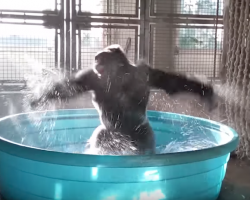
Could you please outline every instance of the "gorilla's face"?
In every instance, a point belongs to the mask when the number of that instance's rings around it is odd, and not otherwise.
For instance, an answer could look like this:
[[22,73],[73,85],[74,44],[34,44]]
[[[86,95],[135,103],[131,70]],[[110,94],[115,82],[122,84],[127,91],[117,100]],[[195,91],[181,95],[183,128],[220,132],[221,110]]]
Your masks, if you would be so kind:
[[118,72],[122,66],[126,65],[127,60],[126,56],[123,51],[123,50],[120,45],[110,45],[103,50],[97,53],[97,54],[95,57],[95,65],[94,70],[102,77],[111,76],[115,76],[119,73]]

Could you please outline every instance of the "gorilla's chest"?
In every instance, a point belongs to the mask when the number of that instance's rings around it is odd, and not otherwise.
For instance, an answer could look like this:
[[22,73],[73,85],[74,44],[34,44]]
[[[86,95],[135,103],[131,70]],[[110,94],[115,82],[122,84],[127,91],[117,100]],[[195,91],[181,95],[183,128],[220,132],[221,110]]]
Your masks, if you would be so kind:
[[145,84],[140,84],[142,83],[138,82],[135,84],[131,83],[131,84],[118,85],[114,83],[109,84],[108,87],[104,87],[104,88],[98,91],[94,92],[93,97],[93,101],[97,103],[100,107],[108,109],[113,108],[117,108],[119,107],[123,109],[127,109],[136,108],[142,106],[144,107],[147,104],[149,95],[149,90]]

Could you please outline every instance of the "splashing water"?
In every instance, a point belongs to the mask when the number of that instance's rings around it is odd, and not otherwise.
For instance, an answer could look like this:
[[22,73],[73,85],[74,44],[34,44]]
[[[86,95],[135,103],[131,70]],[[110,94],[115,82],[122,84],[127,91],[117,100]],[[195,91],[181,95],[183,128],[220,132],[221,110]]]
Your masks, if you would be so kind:
[[[38,64],[38,70],[33,74],[27,75],[26,78],[27,89],[23,90],[25,93],[23,100],[23,104],[24,112],[25,112],[29,113],[34,111],[30,106],[30,102],[37,99],[41,96],[44,91],[51,87],[54,82],[58,81],[63,78],[63,74],[58,70],[52,70],[43,66],[44,65]],[[57,100],[56,104],[55,102],[46,102],[37,106],[35,111],[40,111],[54,110],[59,106],[61,102]],[[40,123],[43,116],[46,115],[46,112],[42,112],[44,113],[39,113],[30,115],[30,118],[32,115],[32,119],[39,126]]]
[[[54,71],[47,68],[40,64],[36,67],[39,69],[37,74],[26,75],[27,83],[27,87],[26,94],[23,99],[23,105],[24,111],[28,113],[33,111],[30,106],[29,102],[33,99],[39,98],[44,90],[48,88],[56,81],[60,80],[64,75],[58,71]],[[181,135],[189,135],[188,139],[184,141],[179,141],[175,140],[168,142],[168,144],[155,147],[158,154],[188,151],[192,151],[200,149],[210,148],[216,146],[217,144],[209,140],[201,140],[191,134],[196,130],[198,125],[194,120],[193,124],[185,125],[189,127],[187,128],[184,124],[180,132]],[[29,120],[33,122],[36,127],[40,127],[40,139],[44,141],[45,140],[47,141],[44,148],[49,150],[65,152],[74,153],[85,153],[85,148],[86,142],[82,142],[73,144],[63,144],[59,146],[53,146],[50,135],[53,134],[53,128],[54,128],[56,119],[51,120],[50,123],[42,124],[42,118],[48,113],[44,112],[39,113],[28,115]],[[166,110],[172,112],[176,112],[173,105],[179,107],[183,110],[184,106],[177,100],[172,100],[172,105],[166,95],[163,95],[157,92],[152,92],[150,98],[151,104],[155,107],[154,110],[158,110],[159,104],[160,102],[160,110]],[[39,105],[36,109],[36,111],[40,111],[55,110],[59,106],[61,102],[57,100],[57,103],[53,102],[46,102],[45,104]],[[216,93],[221,97],[226,98],[225,87],[216,87]],[[191,105],[184,111],[180,113],[184,114],[190,110],[192,110],[192,106]],[[16,127],[18,130],[18,121],[16,118]],[[24,138],[24,143],[28,138],[28,136]]]
[[[162,131],[157,134],[167,134],[167,140],[164,144],[156,146],[156,154],[174,153],[178,152],[193,151],[210,148],[226,143],[228,140],[227,138],[223,138],[219,140],[219,144],[215,138],[214,138],[212,133],[206,127],[200,126],[198,120],[193,120],[187,123],[183,123],[183,125],[178,131],[174,131],[170,130],[170,132],[166,131]],[[85,148],[87,143],[86,139],[78,142],[73,143],[69,144],[62,144],[55,146],[51,146],[47,149],[54,151],[58,151],[72,153],[85,154],[89,154],[96,155],[96,154],[93,148],[92,152]],[[131,155],[128,153],[124,153],[124,155]],[[175,126],[174,121],[172,126]]]
[[216,143],[209,140],[205,140],[201,141],[202,140],[197,140],[194,138],[195,139],[190,139],[186,141],[182,141],[182,142],[176,140],[171,142],[165,146],[162,146],[156,147],[156,150],[157,154],[172,153],[190,151],[200,150],[202,149],[211,148],[217,146],[217,144]]
[[[156,154],[172,153],[190,151],[205,149],[214,147],[218,145],[214,138],[211,138],[212,134],[209,130],[209,133],[207,132],[208,130],[206,127],[201,126],[198,120],[194,119],[194,120],[185,123],[180,127],[180,131],[173,133],[180,139],[174,139],[175,137],[171,140],[165,145],[161,145],[156,147]],[[164,134],[169,134],[167,133],[161,133]],[[178,135],[182,137],[179,138]],[[174,126],[174,122],[173,120],[173,124]]]
[[[49,123],[44,124],[42,120],[47,113],[46,111],[50,110],[55,110],[60,102],[47,102],[44,104],[38,105],[35,110],[30,107],[30,101],[38,99],[42,95],[43,91],[50,87],[56,81],[60,80],[64,75],[58,70],[53,70],[46,68],[43,64],[39,63],[34,59],[26,56],[25,59],[29,64],[32,72],[25,75],[26,83],[26,88],[21,91],[24,95],[22,101],[22,108],[23,112],[27,113],[27,120],[33,125],[40,130],[39,136],[41,140],[47,139],[49,145],[49,139],[50,139],[48,131],[53,131],[56,119],[50,120]],[[20,130],[21,123],[20,118],[16,117],[11,118],[17,134],[22,130],[27,129],[23,126]],[[27,143],[31,144],[29,136],[27,134],[22,136],[22,143]],[[10,103],[9,110],[9,114],[13,114],[15,107]],[[38,112],[40,111],[44,111],[46,112]],[[35,113],[34,111],[39,111]]]
[[214,88],[215,92],[218,96],[220,98],[224,100],[231,101],[231,102],[239,105],[238,98],[238,97],[234,95],[243,89],[239,88],[235,88],[227,84],[222,84],[224,85],[215,85]]
[[[161,145],[156,147],[156,154],[174,153],[179,152],[192,151],[210,148],[217,146],[218,146],[218,144],[212,141],[204,139],[205,140],[197,140],[197,138],[193,137],[193,139],[189,139],[185,141],[178,141],[176,140],[169,143],[165,145]],[[86,154],[90,154],[95,155],[96,153],[85,148],[87,143],[82,142],[82,143],[69,144],[57,146],[54,146],[48,147],[48,150],[65,152],[69,153]]]

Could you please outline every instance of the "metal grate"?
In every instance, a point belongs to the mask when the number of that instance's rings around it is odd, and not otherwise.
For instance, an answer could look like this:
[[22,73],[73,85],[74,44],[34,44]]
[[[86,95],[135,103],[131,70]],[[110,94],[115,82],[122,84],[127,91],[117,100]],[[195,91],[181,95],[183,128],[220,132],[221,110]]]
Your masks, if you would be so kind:
[[46,67],[55,67],[55,30],[51,29],[45,29],[41,26],[10,25],[6,25],[0,24],[0,30],[1,28],[0,37],[0,81],[21,81],[25,80],[25,75],[36,71],[42,65]]
[[56,0],[42,0],[35,2],[37,1],[31,0],[0,0],[0,10],[19,10],[34,11],[51,10],[55,10],[56,2]]
[[82,68],[90,66],[93,64],[93,60],[96,53],[97,52],[101,50],[105,47],[112,44],[120,44],[124,49],[129,59],[134,62],[137,57],[137,47],[136,49],[137,41],[137,31],[134,27],[134,29],[122,28],[91,28],[91,30],[81,30],[81,54],[80,52],[81,58],[81,66]]
[[[154,68],[159,68],[165,70],[175,70],[180,72],[191,73],[195,73],[207,76],[208,77],[214,77],[214,71],[215,73],[215,78],[218,77],[220,61],[221,61],[222,45],[222,29],[218,29],[217,32],[216,57],[215,54],[215,29],[207,28],[178,28],[162,27],[156,26],[158,27],[153,27],[152,36],[151,34],[152,44],[152,55],[151,62]],[[213,65],[215,60],[215,66]]]
[[122,15],[120,14],[131,15],[135,15],[137,14],[138,4],[138,0],[90,0],[92,1],[86,0],[79,0],[80,2],[80,10],[83,12],[89,12],[98,14],[101,13],[117,15],[116,14]]
[[[152,0],[152,3],[154,14],[167,14],[171,13],[180,14],[201,15],[217,15],[217,0]],[[223,15],[223,0],[218,0],[219,2],[218,13],[219,15]]]

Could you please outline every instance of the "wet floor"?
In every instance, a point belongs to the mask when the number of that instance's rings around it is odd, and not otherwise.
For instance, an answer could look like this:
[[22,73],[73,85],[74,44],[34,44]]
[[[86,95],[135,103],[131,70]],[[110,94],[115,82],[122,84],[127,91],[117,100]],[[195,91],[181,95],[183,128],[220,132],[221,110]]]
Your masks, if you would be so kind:
[[250,162],[242,161],[240,161],[236,159],[231,159],[228,164],[228,166],[226,176],[223,183],[220,196],[218,200],[250,200]]

